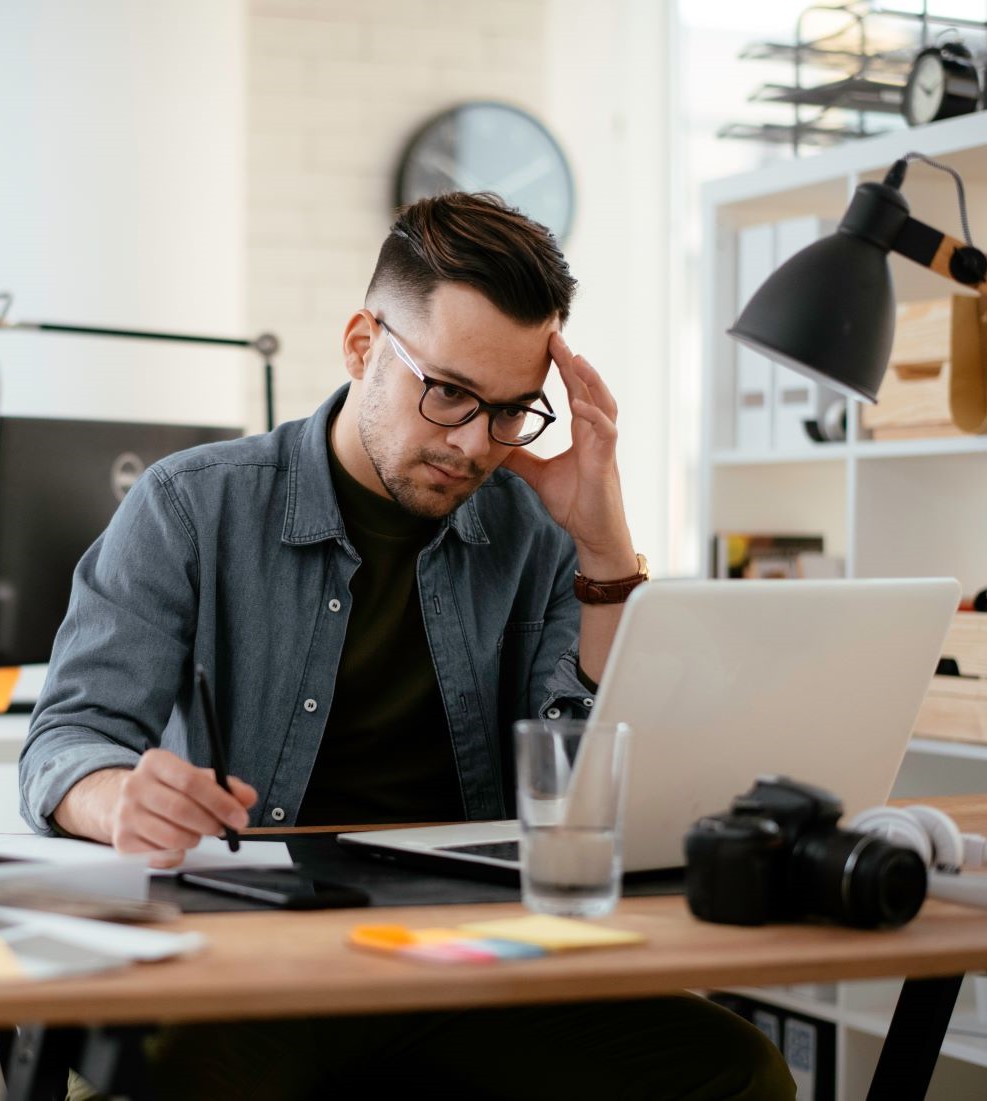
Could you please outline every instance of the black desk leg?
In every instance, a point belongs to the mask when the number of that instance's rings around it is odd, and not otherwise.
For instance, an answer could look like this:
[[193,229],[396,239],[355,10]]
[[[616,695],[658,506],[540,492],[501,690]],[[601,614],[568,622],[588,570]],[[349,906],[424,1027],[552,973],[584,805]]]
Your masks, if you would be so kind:
[[104,1028],[100,1027],[47,1029],[41,1025],[19,1026],[5,1071],[9,1068],[7,1079],[7,1101],[64,1101],[69,1069],[74,1068],[102,1094],[125,1094],[134,1101],[144,1101],[154,1096],[146,1073],[141,1042],[149,1028],[142,1026]]
[[7,1065],[7,1101],[65,1101],[68,1068],[77,1065],[84,1032],[76,1028],[46,1029],[43,1025],[29,1024],[19,1026],[12,1047]]
[[9,1075],[9,1058],[14,1044],[15,1032],[13,1028],[0,1027],[0,1073],[5,1076]]
[[867,1097],[867,1101],[921,1101],[925,1098],[959,991],[963,975],[940,978],[906,980],[900,994]]

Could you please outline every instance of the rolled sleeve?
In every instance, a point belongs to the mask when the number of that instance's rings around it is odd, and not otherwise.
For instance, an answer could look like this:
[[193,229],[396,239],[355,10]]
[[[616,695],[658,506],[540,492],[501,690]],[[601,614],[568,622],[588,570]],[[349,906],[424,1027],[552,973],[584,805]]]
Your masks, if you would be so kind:
[[51,826],[51,815],[69,790],[86,775],[103,769],[135,767],[140,754],[109,741],[95,742],[91,729],[60,727],[48,737],[42,736],[34,745],[31,766],[21,769],[20,813],[35,832],[52,837],[57,831]]
[[539,710],[539,717],[552,719],[559,718],[583,719],[588,718],[595,701],[595,692],[588,689],[578,673],[578,649],[574,644],[560,659],[546,685],[548,695]]

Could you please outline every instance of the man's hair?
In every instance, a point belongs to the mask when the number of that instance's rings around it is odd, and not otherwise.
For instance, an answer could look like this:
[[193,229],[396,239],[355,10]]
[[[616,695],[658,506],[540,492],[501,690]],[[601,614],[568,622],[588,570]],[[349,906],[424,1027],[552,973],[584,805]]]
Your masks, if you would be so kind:
[[535,324],[557,316],[563,324],[567,320],[576,282],[554,236],[546,227],[531,220],[493,194],[452,192],[401,207],[382,248],[367,293],[368,300],[376,291],[386,291],[414,308],[425,304],[439,283],[464,283],[479,291],[505,315],[522,324]]

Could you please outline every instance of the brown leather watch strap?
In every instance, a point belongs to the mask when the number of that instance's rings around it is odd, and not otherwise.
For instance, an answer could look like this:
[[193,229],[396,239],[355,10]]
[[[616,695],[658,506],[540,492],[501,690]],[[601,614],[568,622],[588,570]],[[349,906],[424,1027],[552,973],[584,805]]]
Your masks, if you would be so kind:
[[625,602],[633,589],[650,578],[647,562],[642,554],[638,554],[638,572],[628,577],[607,581],[594,580],[586,577],[578,571],[575,572],[574,583],[574,594],[580,602],[588,604],[615,604]]

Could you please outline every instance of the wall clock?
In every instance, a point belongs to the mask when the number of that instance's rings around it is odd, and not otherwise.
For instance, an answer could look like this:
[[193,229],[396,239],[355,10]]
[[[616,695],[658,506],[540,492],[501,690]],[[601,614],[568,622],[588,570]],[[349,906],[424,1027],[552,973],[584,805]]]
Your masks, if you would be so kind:
[[969,50],[960,43],[950,42],[920,51],[916,57],[903,93],[902,112],[910,125],[918,125],[975,111],[979,104],[980,90],[978,74]]
[[574,206],[574,185],[568,162],[557,141],[540,121],[526,111],[504,103],[489,101],[469,101],[444,111],[426,121],[405,146],[397,172],[395,198],[399,205],[448,191],[492,191],[531,218],[547,226],[563,242],[571,226]]

